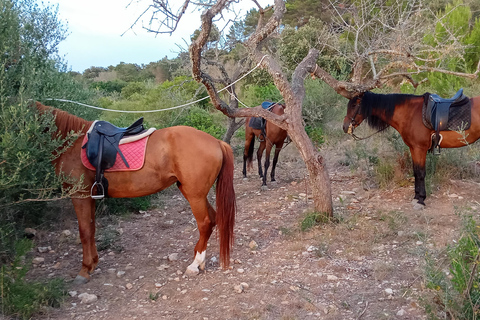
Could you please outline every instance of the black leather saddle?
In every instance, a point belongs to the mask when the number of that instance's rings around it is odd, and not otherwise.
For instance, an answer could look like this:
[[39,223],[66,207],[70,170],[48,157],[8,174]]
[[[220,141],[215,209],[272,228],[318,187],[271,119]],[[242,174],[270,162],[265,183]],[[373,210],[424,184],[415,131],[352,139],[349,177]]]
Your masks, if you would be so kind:
[[427,119],[435,133],[433,137],[431,150],[438,155],[440,151],[439,143],[440,141],[440,131],[448,130],[448,126],[450,110],[450,106],[455,106],[459,104],[464,104],[469,98],[463,94],[463,89],[461,89],[451,98],[446,99],[442,98],[436,94],[426,94],[425,98],[426,111],[426,115]]
[[[252,117],[251,119],[250,117],[249,125],[252,129],[256,129],[261,130],[261,134],[258,136],[259,141],[264,141],[266,136],[266,119],[265,119],[261,117]],[[271,111],[271,108],[277,103],[267,101],[263,101],[261,105],[263,109],[265,109]]]
[[[97,199],[101,199],[106,196],[108,196],[108,182],[104,175],[104,171],[112,167],[115,163],[117,154],[121,154],[120,155],[127,168],[130,166],[119,148],[120,140],[124,137],[141,133],[146,130],[143,125],[143,116],[127,128],[119,128],[106,121],[96,121],[87,134],[88,136],[88,142],[81,148],[86,148],[86,154],[89,161],[96,170],[95,182],[92,186],[91,191],[92,198]],[[95,196],[92,192],[94,186],[97,186],[97,191]]]

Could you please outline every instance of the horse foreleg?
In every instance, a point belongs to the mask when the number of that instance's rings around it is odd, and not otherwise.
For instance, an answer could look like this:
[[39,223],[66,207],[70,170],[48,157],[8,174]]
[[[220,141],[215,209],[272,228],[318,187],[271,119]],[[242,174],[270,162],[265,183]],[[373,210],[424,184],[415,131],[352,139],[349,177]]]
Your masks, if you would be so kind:
[[216,213],[212,206],[208,202],[206,198],[198,200],[193,200],[186,197],[189,201],[191,208],[196,220],[200,236],[198,241],[194,249],[194,260],[187,268],[185,273],[188,275],[197,275],[199,271],[205,269],[207,243],[212,233],[215,222]]
[[411,149],[411,153],[412,157],[413,167],[415,182],[415,192],[414,201],[416,200],[418,204],[425,206],[424,201],[426,197],[425,179],[426,173],[426,167],[425,169],[426,157],[427,151],[419,149]]
[[243,175],[245,179],[247,176],[247,162],[249,162],[249,167],[251,167],[251,160],[252,162],[251,156],[253,155],[254,141],[254,137],[256,137],[252,134],[250,135],[246,133],[246,138],[244,150],[243,163]]
[[77,217],[79,228],[79,233],[83,250],[83,254],[82,267],[74,282],[76,284],[80,284],[88,282],[90,278],[90,275],[94,270],[98,263],[98,254],[95,243],[95,204],[94,200],[88,197],[89,198],[77,198],[72,200]]
[[265,141],[261,142],[259,148],[257,152],[258,170],[259,175],[262,179],[264,176],[262,171],[262,167],[261,162],[263,153],[265,149]]
[[271,174],[271,181],[276,181],[275,178],[275,173],[276,165],[278,161],[279,154],[281,150],[281,147],[276,146],[275,149],[274,159],[273,160]]

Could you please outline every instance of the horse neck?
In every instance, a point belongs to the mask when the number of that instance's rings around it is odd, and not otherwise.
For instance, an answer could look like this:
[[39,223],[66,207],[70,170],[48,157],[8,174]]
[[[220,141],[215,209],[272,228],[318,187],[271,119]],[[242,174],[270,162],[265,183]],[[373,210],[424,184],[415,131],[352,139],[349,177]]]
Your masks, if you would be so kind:
[[367,115],[366,119],[370,127],[379,130],[387,126],[391,126],[398,130],[398,128],[404,121],[409,119],[414,115],[416,110],[420,110],[423,103],[423,96],[419,96],[404,94],[393,94],[385,95],[377,93],[367,106],[365,111]]
[[55,123],[57,128],[57,132],[59,132],[64,139],[68,133],[72,131],[79,133],[85,133],[90,127],[93,122],[92,121],[88,121],[59,109],[43,105],[37,102],[35,106],[41,113],[46,112],[52,112],[55,118]]

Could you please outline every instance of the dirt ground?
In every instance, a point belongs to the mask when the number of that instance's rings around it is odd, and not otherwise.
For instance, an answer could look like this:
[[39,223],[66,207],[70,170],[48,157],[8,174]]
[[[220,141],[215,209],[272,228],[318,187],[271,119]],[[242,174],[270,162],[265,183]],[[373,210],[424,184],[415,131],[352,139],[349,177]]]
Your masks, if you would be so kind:
[[[324,224],[302,232],[299,224],[312,207],[306,178],[307,172],[293,143],[282,151],[277,168],[277,183],[269,183],[267,191],[260,190],[261,181],[253,171],[245,181],[241,174],[241,156],[237,154],[234,181],[238,206],[231,269],[226,271],[219,268],[217,239],[213,235],[209,242],[206,271],[197,276],[188,277],[183,274],[193,258],[193,249],[199,235],[188,204],[177,189],[172,188],[159,195],[154,209],[117,219],[99,220],[98,232],[113,230],[117,240],[109,249],[100,252],[100,263],[90,282],[81,286],[74,286],[72,282],[81,265],[81,246],[76,235],[76,220],[72,209],[55,230],[40,232],[35,243],[39,247],[52,247],[45,253],[34,252],[45,260],[31,270],[30,277],[65,277],[70,292],[61,308],[51,310],[39,319],[257,319],[425,319],[424,299],[432,293],[425,287],[425,253],[439,251],[459,237],[462,210],[478,215],[480,211],[480,183],[452,180],[433,191],[426,201],[427,207],[420,211],[412,209],[413,179],[403,187],[365,188],[360,173],[340,164],[338,146],[327,147],[323,152],[328,164],[337,222]],[[97,301],[84,303],[78,296],[83,293],[95,294]],[[354,143],[345,138],[343,144]]]

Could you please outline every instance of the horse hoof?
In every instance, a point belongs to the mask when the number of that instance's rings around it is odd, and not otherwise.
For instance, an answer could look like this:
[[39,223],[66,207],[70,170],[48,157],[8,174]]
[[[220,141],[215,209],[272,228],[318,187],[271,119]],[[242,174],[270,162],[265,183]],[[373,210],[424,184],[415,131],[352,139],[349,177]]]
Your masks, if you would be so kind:
[[411,203],[413,206],[417,204],[418,204],[418,200],[417,199],[413,199],[411,202]]
[[75,285],[81,285],[85,284],[90,280],[80,275],[77,275],[73,283]]
[[269,188],[265,185],[262,185],[261,188],[262,191],[267,191],[268,189]]
[[189,266],[189,268],[188,266],[185,272],[185,275],[190,276],[195,276],[199,274],[199,270],[198,267],[193,267]]
[[416,203],[413,207],[414,210],[423,210],[425,207],[425,205],[418,203]]

